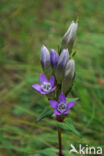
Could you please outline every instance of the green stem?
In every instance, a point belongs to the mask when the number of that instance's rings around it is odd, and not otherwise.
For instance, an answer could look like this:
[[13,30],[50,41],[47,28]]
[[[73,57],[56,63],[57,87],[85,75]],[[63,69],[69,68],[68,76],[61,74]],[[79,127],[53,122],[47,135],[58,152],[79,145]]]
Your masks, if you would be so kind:
[[[62,139],[61,132],[61,128],[58,127],[58,138],[59,150],[58,156],[64,156],[62,150]],[[56,116],[56,120],[59,122],[63,122],[63,118],[62,120],[61,116]]]
[[59,156],[62,156],[62,143],[61,134],[61,130],[62,129],[58,128],[58,135],[59,147]]

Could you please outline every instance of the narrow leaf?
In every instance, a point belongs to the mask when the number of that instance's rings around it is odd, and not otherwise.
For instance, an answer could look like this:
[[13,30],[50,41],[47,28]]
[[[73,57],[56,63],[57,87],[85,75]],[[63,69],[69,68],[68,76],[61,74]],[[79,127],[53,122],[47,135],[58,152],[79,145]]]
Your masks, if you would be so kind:
[[67,102],[74,101],[78,101],[80,99],[78,98],[71,98],[67,97],[66,100]]
[[45,108],[41,114],[37,119],[37,121],[39,121],[46,117],[48,117],[52,115],[53,114],[53,110],[49,108],[51,107],[49,106]]
[[70,130],[77,135],[80,136],[80,134],[76,129],[73,124],[71,119],[66,119],[65,121],[61,123],[62,122],[58,122],[57,125],[59,127],[63,129],[64,130]]

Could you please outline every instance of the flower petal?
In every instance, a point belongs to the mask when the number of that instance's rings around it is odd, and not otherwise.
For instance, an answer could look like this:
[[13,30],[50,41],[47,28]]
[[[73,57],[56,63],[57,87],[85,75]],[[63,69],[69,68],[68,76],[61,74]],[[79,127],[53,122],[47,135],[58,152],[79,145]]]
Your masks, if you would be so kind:
[[40,92],[41,94],[45,94],[45,95],[50,93],[46,92],[45,92],[41,90]]
[[78,27],[78,24],[73,21],[72,22],[64,36],[62,40],[62,50],[64,48],[68,48],[71,53],[72,51],[72,50],[74,42],[76,35]]
[[41,90],[41,86],[39,84],[35,84],[31,86],[36,90],[40,92]]
[[59,57],[56,69],[56,73],[55,71],[56,78],[58,83],[61,84],[62,81],[64,76],[65,68],[66,64],[69,59],[69,54],[68,49],[63,49]]
[[67,104],[67,109],[69,109],[74,106],[75,102],[76,101],[72,101]]
[[57,65],[58,60],[59,56],[58,55],[55,51],[56,50],[52,49],[50,50],[50,54],[51,64],[54,69]]
[[50,80],[48,81],[50,82],[52,87],[54,86],[55,79],[54,76],[51,76]]
[[61,113],[60,113],[56,110],[54,110],[54,114],[57,115],[61,115]]
[[48,81],[45,75],[44,74],[40,74],[40,81],[41,83],[45,82],[49,82]]
[[64,94],[62,92],[59,97],[59,102],[67,103],[66,102],[66,98]]
[[52,92],[56,89],[56,86],[54,87],[49,91]]
[[66,111],[62,114],[67,114],[71,111],[67,110],[69,111]]
[[49,102],[52,108],[56,108],[56,107],[58,103],[57,101],[53,100],[49,100]]
[[44,71],[45,75],[49,78],[51,76],[52,72],[51,63],[50,58],[50,54],[47,48],[43,45],[41,48],[41,54],[40,59],[43,71]]

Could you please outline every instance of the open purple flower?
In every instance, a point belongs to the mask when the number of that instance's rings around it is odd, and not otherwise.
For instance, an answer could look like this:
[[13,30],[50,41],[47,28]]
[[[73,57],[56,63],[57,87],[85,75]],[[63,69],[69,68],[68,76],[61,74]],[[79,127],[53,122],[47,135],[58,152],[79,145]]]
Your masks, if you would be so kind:
[[55,109],[54,112],[55,115],[59,115],[68,114],[71,107],[73,107],[75,103],[75,101],[71,101],[68,103],[66,103],[66,98],[64,94],[62,92],[59,97],[58,102],[54,100],[49,100],[50,106],[51,104],[51,107]]
[[40,84],[36,84],[32,85],[33,88],[42,94],[49,94],[50,93],[56,89],[56,87],[54,87],[54,84],[55,80],[54,76],[51,76],[50,80],[48,80],[44,74],[40,74],[40,83],[42,84],[38,85]]

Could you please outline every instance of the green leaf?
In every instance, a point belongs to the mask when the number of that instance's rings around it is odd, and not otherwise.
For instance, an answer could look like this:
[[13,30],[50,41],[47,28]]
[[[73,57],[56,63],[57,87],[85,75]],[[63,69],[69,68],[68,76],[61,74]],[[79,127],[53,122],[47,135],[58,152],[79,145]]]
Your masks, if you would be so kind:
[[75,52],[72,52],[71,56],[74,57],[76,55],[77,51],[73,51]]
[[80,99],[78,98],[71,98],[67,97],[66,100],[67,102],[74,101],[78,101]]
[[79,136],[81,135],[76,129],[73,124],[71,119],[69,118],[67,119],[63,122],[57,122],[57,126],[63,129],[64,130],[70,130],[74,133]]
[[37,121],[39,121],[46,117],[48,117],[52,115],[53,114],[53,110],[49,107],[51,106],[47,106],[43,111],[39,117],[38,116]]

